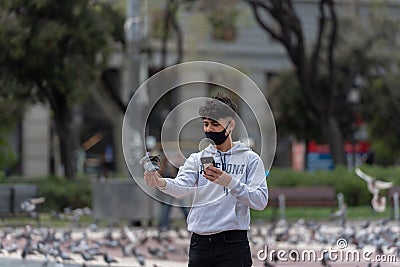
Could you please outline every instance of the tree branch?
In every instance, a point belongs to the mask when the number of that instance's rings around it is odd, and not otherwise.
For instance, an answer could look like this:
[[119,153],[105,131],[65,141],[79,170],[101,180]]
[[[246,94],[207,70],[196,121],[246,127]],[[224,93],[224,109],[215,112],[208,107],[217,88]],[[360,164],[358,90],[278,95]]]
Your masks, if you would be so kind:
[[173,0],[167,0],[164,13],[164,19],[163,32],[161,44],[161,59],[160,68],[163,69],[166,67],[167,55],[167,45],[169,33],[169,25],[171,13],[171,7],[170,9],[171,2],[175,1]]
[[272,14],[271,11],[272,9],[263,3],[260,3],[260,1],[248,0],[247,2],[251,5],[254,15],[259,25],[265,30],[275,39],[283,43],[284,41],[281,35],[275,31],[264,22],[259,13],[258,6],[259,6],[266,10]]
[[179,5],[178,0],[172,0],[173,3],[171,9],[171,13],[170,17],[172,28],[174,29],[176,36],[176,41],[177,57],[175,63],[176,64],[181,63],[183,59],[183,32],[179,24],[178,23],[177,16]]
[[[256,20],[261,27],[265,30],[275,39],[283,44],[293,64],[296,68],[296,73],[304,93],[313,104],[310,106],[318,105],[319,101],[315,99],[315,95],[311,92],[310,87],[309,77],[307,77],[306,54],[302,29],[300,20],[295,14],[291,0],[285,0],[283,6],[280,0],[261,1],[253,0],[246,0],[252,8]],[[280,32],[274,31],[261,17],[259,13],[260,9],[270,14],[280,26]],[[293,35],[296,39],[296,42],[293,42]]]
[[110,76],[113,73],[110,73],[117,70],[105,70],[101,75],[101,82],[102,80],[104,86],[103,87],[105,92],[109,95],[111,99],[122,113],[124,115],[127,109],[127,105],[123,103],[122,99],[120,97],[117,92],[117,90],[115,87],[115,83]]
[[334,52],[337,41],[337,28],[338,23],[335,9],[335,5],[333,0],[325,0],[326,4],[328,5],[331,19],[331,30],[329,36],[329,45],[327,53],[328,60],[327,65],[328,63],[329,79],[329,87],[330,91],[328,100],[329,99],[330,99],[329,106],[330,111],[332,111],[333,106],[335,102],[334,97],[336,89],[335,68]]
[[320,56],[320,52],[322,44],[322,40],[325,28],[326,16],[324,6],[324,1],[320,1],[319,5],[320,15],[318,26],[318,32],[316,41],[312,54],[311,58],[310,73],[310,80],[311,80],[313,85],[314,85],[318,75],[318,67]]

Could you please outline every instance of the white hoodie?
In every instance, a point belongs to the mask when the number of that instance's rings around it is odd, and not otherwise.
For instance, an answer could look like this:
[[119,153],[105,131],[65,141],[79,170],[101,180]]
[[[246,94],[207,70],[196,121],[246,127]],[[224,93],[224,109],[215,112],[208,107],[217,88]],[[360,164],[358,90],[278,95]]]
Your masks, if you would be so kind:
[[[200,234],[211,234],[229,230],[250,230],[250,208],[258,210],[262,210],[266,207],[268,200],[268,190],[266,182],[265,170],[261,158],[244,144],[240,142],[234,142],[232,148],[226,152],[221,152],[211,145],[199,152],[191,154],[179,171],[175,179],[166,178],[166,186],[159,190],[178,198],[193,192],[193,203],[187,219],[188,230]],[[214,156],[215,166],[229,174],[233,178],[226,188],[210,181],[203,177],[203,168],[200,159],[200,157]]]

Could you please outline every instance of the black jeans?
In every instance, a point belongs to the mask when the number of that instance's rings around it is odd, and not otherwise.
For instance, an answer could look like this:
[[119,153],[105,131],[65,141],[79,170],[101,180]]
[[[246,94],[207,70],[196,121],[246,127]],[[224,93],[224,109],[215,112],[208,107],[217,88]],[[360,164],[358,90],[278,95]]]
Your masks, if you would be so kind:
[[247,235],[247,231],[241,230],[234,230],[230,231],[227,231],[211,235],[199,235],[195,233],[192,234],[189,253],[189,267],[250,267],[252,264],[251,254]]

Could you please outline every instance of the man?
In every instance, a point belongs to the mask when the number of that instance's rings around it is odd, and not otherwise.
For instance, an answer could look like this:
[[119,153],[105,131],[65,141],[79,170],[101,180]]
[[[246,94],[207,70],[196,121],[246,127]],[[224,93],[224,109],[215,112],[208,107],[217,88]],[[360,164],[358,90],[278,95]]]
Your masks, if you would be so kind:
[[[179,171],[175,179],[163,178],[156,172],[145,172],[144,176],[148,186],[156,186],[162,191],[176,197],[181,197],[189,193],[193,193],[193,203],[187,219],[188,230],[192,232],[189,254],[189,267],[206,266],[230,266],[252,266],[251,254],[246,231],[250,229],[250,209],[262,210],[267,206],[268,196],[264,166],[260,157],[241,142],[233,142],[231,134],[236,124],[237,105],[228,97],[220,93],[215,97],[209,100],[198,110],[203,122],[203,129],[207,138],[214,142],[200,152],[191,154]],[[212,156],[214,161],[210,166],[204,167],[201,163],[201,158]]]

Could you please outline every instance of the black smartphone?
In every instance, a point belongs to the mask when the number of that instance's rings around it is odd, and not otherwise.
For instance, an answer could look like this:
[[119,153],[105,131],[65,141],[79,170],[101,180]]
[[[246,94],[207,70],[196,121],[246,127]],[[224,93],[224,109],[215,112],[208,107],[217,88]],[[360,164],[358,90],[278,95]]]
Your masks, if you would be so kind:
[[203,166],[204,173],[205,171],[206,173],[206,169],[211,165],[214,165],[214,158],[212,157],[201,157],[200,159]]

